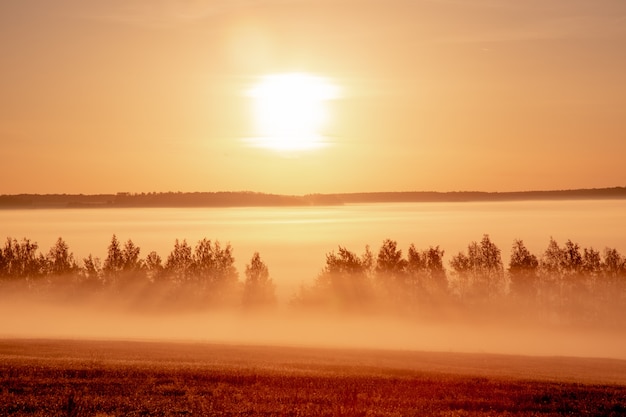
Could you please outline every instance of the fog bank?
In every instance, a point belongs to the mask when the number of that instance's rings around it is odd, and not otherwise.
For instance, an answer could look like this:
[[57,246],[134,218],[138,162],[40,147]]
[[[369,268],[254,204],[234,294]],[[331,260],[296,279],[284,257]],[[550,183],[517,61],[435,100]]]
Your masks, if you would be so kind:
[[159,314],[150,314],[92,307],[49,305],[24,302],[2,302],[0,313],[5,319],[0,322],[0,338],[46,338],[189,341],[261,345],[407,350],[428,351],[494,353],[527,355],[595,357],[626,359],[626,335],[619,331],[524,324],[493,320],[486,321],[463,319],[440,321],[414,320],[379,314],[304,313],[286,309],[269,312],[213,311]]

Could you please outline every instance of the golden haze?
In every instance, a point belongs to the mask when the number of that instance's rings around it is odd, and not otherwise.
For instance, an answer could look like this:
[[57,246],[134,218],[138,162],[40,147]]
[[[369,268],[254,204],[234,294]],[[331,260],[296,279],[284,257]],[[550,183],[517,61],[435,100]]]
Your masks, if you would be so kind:
[[[5,65],[0,66],[0,163],[12,179],[1,183],[0,193],[86,193],[165,190],[249,190],[291,194],[383,190],[486,190],[559,189],[619,185],[624,178],[626,83],[626,3],[613,1],[524,1],[409,2],[349,1],[211,1],[154,3],[146,0],[101,2],[68,0],[53,2],[34,0],[0,4],[0,47]],[[297,72],[327,78],[343,89],[343,96],[328,103],[327,146],[304,152],[280,152],[252,146],[243,139],[255,136],[250,99],[245,93],[266,75]]]

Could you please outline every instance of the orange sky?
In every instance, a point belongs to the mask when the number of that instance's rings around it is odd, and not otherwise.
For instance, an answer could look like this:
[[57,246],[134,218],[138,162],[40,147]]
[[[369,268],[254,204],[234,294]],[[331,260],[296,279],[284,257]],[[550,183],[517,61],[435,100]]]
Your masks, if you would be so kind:
[[[22,0],[0,2],[0,163],[2,174],[0,193],[83,193],[246,190],[294,194],[361,191],[466,190],[501,191],[626,186],[626,2],[622,0],[354,0],[210,0],[178,1],[132,0]],[[325,77],[341,88],[342,96],[329,102],[328,146],[310,151],[284,152],[253,147],[245,139],[254,134],[250,100],[245,93],[265,74],[303,72]]]

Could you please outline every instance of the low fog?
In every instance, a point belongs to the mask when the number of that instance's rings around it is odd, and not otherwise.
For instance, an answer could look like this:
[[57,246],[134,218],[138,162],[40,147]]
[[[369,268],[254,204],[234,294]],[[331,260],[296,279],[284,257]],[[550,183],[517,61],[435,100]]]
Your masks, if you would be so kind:
[[438,246],[420,249],[411,244],[405,253],[394,240],[386,239],[375,253],[367,245],[361,255],[341,246],[326,254],[325,264],[317,275],[287,297],[278,296],[269,268],[256,251],[241,273],[236,269],[232,246],[201,239],[193,249],[186,241],[178,241],[164,263],[155,251],[140,259],[140,249],[130,239],[123,246],[114,234],[104,262],[90,256],[79,266],[61,237],[46,255],[38,253],[36,243],[7,239],[0,258],[0,337],[147,340],[172,340],[240,344],[495,353],[533,355],[626,358],[626,318],[623,306],[626,299],[626,259],[615,249],[582,248],[570,239],[563,246],[552,239],[540,257],[531,253],[520,239],[514,242],[507,268],[503,263],[500,250],[487,235],[444,262],[444,250]]
[[571,326],[530,323],[495,315],[438,319],[412,319],[385,312],[372,313],[301,311],[285,306],[268,311],[248,311],[237,309],[156,312],[140,311],[119,304],[113,305],[104,299],[74,304],[21,300],[17,296],[0,304],[0,338],[44,338],[179,341],[278,346],[319,347],[489,353],[552,356],[598,357],[626,359],[626,335],[623,331],[582,326]]

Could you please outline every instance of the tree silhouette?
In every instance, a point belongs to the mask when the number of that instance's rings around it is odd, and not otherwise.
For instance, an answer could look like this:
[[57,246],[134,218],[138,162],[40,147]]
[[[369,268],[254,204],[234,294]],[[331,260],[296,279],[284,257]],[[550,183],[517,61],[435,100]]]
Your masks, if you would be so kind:
[[261,260],[259,253],[255,252],[249,264],[247,264],[245,272],[246,278],[244,285],[243,296],[243,304],[247,307],[265,307],[274,305],[276,301],[275,292],[275,287],[269,275],[269,270],[265,263]]
[[414,244],[411,244],[408,251],[406,269],[410,287],[415,292],[415,296],[423,302],[431,302],[435,299],[441,300],[441,297],[447,294],[447,279],[443,261],[444,251],[437,246],[421,251],[417,250]]
[[[246,266],[244,283],[239,282],[232,247],[205,239],[199,240],[193,251],[186,241],[177,240],[164,266],[159,255],[153,251],[141,260],[140,249],[129,239],[123,246],[113,234],[104,264],[91,254],[78,266],[66,242],[60,236],[44,257],[39,251],[37,243],[25,238],[20,241],[8,237],[0,250],[0,276],[4,289],[13,287],[41,293],[56,285],[58,289],[77,291],[81,284],[84,291],[101,290],[101,296],[108,295],[103,284],[109,283],[115,294],[125,293],[131,299],[147,301],[144,306],[163,306],[171,302],[189,308],[222,305],[266,306],[275,303],[275,289],[267,266],[256,251]],[[447,304],[448,282],[443,262],[444,251],[437,246],[420,251],[411,243],[405,260],[395,240],[385,239],[375,258],[368,246],[360,256],[342,246],[326,255],[326,262],[312,287],[303,287],[296,299],[297,304],[357,310],[379,308],[381,302],[397,306],[397,312],[409,313],[411,309],[426,306],[420,313],[436,312],[437,302],[446,306],[469,305],[478,302],[498,305],[506,287],[500,251],[487,235],[479,242],[470,242],[466,252],[459,252],[450,262],[461,303]],[[522,240],[514,240],[507,270],[510,281],[510,300],[528,302],[520,312],[537,311],[536,319],[562,320],[572,323],[588,323],[623,326],[626,297],[626,259],[615,249],[606,248],[602,254],[593,248],[584,248],[569,239],[562,247],[551,237],[548,246],[539,259],[526,248]],[[67,279],[48,279],[64,275]],[[236,295],[241,303],[233,303]]]
[[212,273],[210,276],[209,287],[212,293],[213,299],[223,302],[231,302],[237,288],[238,278],[238,273],[234,264],[235,262],[232,246],[229,244],[222,248],[220,242],[216,241],[213,247],[214,260],[212,269]]
[[619,252],[615,249],[606,248],[604,252],[604,260],[602,263],[602,268],[607,276],[613,278],[619,277],[621,275],[626,275],[626,259],[621,256]]
[[530,253],[522,241],[518,239],[514,241],[510,256],[509,269],[511,284],[511,294],[522,299],[531,300],[536,297],[538,289],[538,270],[539,262],[536,256]]
[[151,282],[157,282],[161,280],[163,273],[163,269],[162,261],[159,255],[155,251],[151,251],[146,257],[145,261],[145,265],[148,278]]
[[143,269],[143,261],[139,259],[140,252],[140,248],[133,243],[130,238],[126,243],[122,251],[122,258],[123,262],[122,269],[125,271],[138,271]]
[[211,241],[204,238],[197,242],[192,258],[195,278],[207,286],[211,285],[217,272],[217,263],[215,249],[213,246]]
[[57,275],[65,275],[73,273],[78,270],[78,266],[74,259],[73,254],[69,251],[69,247],[65,241],[59,236],[54,246],[50,249],[46,258],[47,264],[47,273]]
[[81,272],[83,276],[85,284],[93,287],[102,284],[102,268],[101,264],[100,259],[89,254],[88,257],[83,259],[83,267]]
[[562,268],[564,273],[568,275],[574,275],[578,274],[582,271],[583,265],[583,259],[582,255],[580,251],[580,246],[568,239],[568,240],[565,244],[565,246],[562,250]]
[[299,295],[295,300],[296,304],[307,306],[327,306],[342,309],[361,309],[370,305],[373,298],[373,292],[371,280],[371,274],[373,267],[373,255],[367,246],[365,252],[360,256],[339,245],[337,252],[333,251],[326,254],[326,262],[322,271],[318,276],[312,288],[302,287]]
[[[168,257],[163,269],[163,276],[167,277],[178,289],[179,299],[187,298],[192,304],[207,305],[211,303],[230,303],[237,289],[238,279],[238,273],[234,264],[233,249],[229,243],[224,247],[217,241],[213,243],[205,238],[197,242],[194,251],[184,239],[181,243],[177,238],[174,248]],[[153,256],[152,263],[157,262]]]
[[614,314],[615,311],[624,311],[623,307],[626,303],[626,258],[622,257],[616,249],[606,248],[604,251],[604,255],[602,263],[602,268],[603,272],[602,277],[596,289],[601,295],[602,306],[604,310],[603,319],[618,324],[625,318]]
[[411,290],[408,285],[406,272],[407,262],[402,256],[402,250],[398,249],[396,241],[389,239],[385,239],[377,254],[375,270],[377,282],[383,289],[385,297],[396,306],[404,306],[411,296]]
[[591,248],[585,248],[582,253],[578,244],[569,240],[565,243],[564,247],[560,247],[555,240],[551,237],[548,247],[544,253],[540,263],[542,299],[543,306],[552,306],[553,314],[557,315],[561,320],[589,320],[598,313],[598,305],[591,295],[597,282],[598,277],[602,274],[602,263],[599,252]]
[[10,260],[7,255],[6,257],[5,254],[5,248],[0,248],[0,279],[7,277],[9,273],[10,264]]
[[114,234],[108,247],[107,256],[104,261],[103,270],[103,274],[106,284],[117,286],[123,286],[131,284],[138,284],[145,279],[145,271],[143,271],[143,261],[139,258],[140,248],[133,243],[131,239],[126,242],[122,248],[115,234]]
[[103,268],[103,272],[106,280],[110,283],[115,282],[117,277],[122,270],[124,266],[124,256],[118,240],[115,234],[113,234],[112,238],[107,250],[107,256],[104,261]]
[[193,260],[191,248],[184,239],[181,243],[177,238],[174,247],[168,257],[164,267],[166,272],[174,284],[180,284],[184,283],[190,279],[194,264]]
[[46,262],[45,257],[41,254],[37,255],[38,244],[24,237],[20,243],[15,239],[8,237],[2,250],[2,270],[0,274],[6,278],[17,279],[31,279],[39,277],[45,274],[45,268]]
[[222,248],[218,240],[214,243],[204,238],[197,243],[192,257],[195,279],[208,287],[215,287],[229,282],[236,281],[237,275],[234,265],[234,257],[232,253],[232,247],[228,245]]
[[402,250],[397,248],[397,242],[390,239],[385,239],[379,251],[376,260],[376,273],[392,278],[400,278],[404,276],[406,265],[407,267],[407,261],[402,256]]
[[455,272],[458,280],[457,285],[459,293],[463,299],[468,296],[472,299],[483,302],[504,295],[505,284],[504,279],[504,272],[499,248],[491,242],[489,235],[485,234],[480,243],[473,242],[468,245],[468,251],[467,255],[461,252],[450,261],[451,266]]

